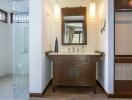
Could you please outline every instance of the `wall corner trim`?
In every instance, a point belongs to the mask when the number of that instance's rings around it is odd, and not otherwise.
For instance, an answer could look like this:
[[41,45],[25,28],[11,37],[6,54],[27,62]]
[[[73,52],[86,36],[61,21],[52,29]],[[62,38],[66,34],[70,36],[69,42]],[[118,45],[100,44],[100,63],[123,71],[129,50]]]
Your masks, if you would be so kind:
[[51,78],[49,82],[43,91],[42,93],[30,93],[30,97],[42,97],[45,93],[48,88],[52,82],[52,80]]

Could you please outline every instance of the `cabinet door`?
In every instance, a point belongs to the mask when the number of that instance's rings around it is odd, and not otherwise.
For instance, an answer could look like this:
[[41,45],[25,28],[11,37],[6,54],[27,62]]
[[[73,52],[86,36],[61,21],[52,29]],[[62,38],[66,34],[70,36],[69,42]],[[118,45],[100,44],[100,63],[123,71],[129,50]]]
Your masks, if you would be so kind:
[[56,70],[55,75],[56,73],[56,79],[55,77],[57,84],[65,84],[63,85],[67,84],[65,85],[69,84],[73,84],[74,82],[74,66],[72,65],[68,65],[58,64],[60,65],[56,66]]
[[115,11],[127,11],[132,10],[132,0],[115,0]]
[[61,65],[61,64],[57,66],[56,71],[56,80],[57,84],[70,85],[84,85],[91,84],[95,82],[96,82],[96,65],[93,63],[89,64],[90,65],[86,64],[70,65],[72,64],[68,65],[70,64]]
[[78,65],[74,71],[75,82],[78,84],[85,84],[83,85],[87,84],[91,84],[95,82],[96,82],[96,66],[94,66],[95,64],[94,63],[92,64],[88,65],[90,64],[85,65],[81,64],[83,65]]

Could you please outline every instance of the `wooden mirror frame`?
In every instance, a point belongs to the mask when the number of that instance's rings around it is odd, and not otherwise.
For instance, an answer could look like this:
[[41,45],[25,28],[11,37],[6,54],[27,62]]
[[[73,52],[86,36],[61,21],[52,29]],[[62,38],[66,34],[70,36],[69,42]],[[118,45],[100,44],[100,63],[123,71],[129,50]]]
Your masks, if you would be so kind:
[[[86,17],[87,19],[86,12],[86,7],[69,7],[71,8],[65,7],[67,8],[61,8],[61,30],[62,40],[61,38],[62,42],[62,45],[87,45],[87,21]],[[63,37],[65,29],[64,28],[64,19],[63,21],[64,16],[84,16],[84,24],[83,22],[84,26],[84,38],[85,36],[84,40],[85,38],[84,43],[64,43],[64,37]]]

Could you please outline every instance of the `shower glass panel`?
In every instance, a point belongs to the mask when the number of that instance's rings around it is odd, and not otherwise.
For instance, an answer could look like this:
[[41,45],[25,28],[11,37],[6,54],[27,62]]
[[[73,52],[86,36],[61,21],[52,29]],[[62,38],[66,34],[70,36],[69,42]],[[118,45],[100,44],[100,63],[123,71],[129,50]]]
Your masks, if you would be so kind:
[[28,91],[29,85],[29,65],[28,60],[29,56],[28,43],[29,24],[29,1],[27,0],[14,0],[13,3],[13,13],[11,13],[11,22],[13,25],[13,56],[14,62],[13,60],[14,70],[14,88],[14,97],[17,98],[24,98],[22,99],[27,100],[29,96],[29,89]]
[[28,59],[29,57],[28,44],[29,22],[29,1],[27,0],[0,0],[0,100],[28,100],[29,96],[29,89],[28,91],[29,85],[29,70]]

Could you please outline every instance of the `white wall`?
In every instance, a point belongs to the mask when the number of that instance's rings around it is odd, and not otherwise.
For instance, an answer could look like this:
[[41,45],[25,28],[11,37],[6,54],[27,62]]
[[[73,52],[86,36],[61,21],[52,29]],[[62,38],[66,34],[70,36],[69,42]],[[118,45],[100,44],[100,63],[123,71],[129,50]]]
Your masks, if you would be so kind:
[[30,79],[29,77],[30,83],[30,93],[41,93],[42,91],[42,53],[43,55],[42,48],[42,37],[41,39],[42,35],[42,0],[30,0],[29,3],[30,10],[28,11],[30,12],[29,15],[30,16],[29,23],[30,21],[29,25],[30,29],[29,27],[29,61],[30,69],[29,67]]
[[11,9],[11,2],[8,0],[0,0],[0,8],[6,11],[10,11]]
[[45,56],[45,51],[46,49],[49,50],[46,45],[49,43],[48,41],[46,42],[48,35],[45,34],[50,34],[50,26],[49,24],[50,18],[47,12],[47,11],[50,12],[50,9],[47,8],[51,5],[49,5],[49,1],[41,0],[30,0],[30,4],[29,2],[30,8],[30,13],[29,36],[29,53],[30,75],[30,93],[42,93],[42,92],[49,81],[51,77],[50,76],[50,67],[48,62],[49,62],[47,58]]
[[50,59],[49,61],[48,57],[46,57],[45,53],[46,51],[50,51],[51,49],[51,42],[50,37],[51,39],[50,35],[51,37],[51,0],[43,0],[43,13],[42,11],[43,15],[43,19],[42,23],[43,31],[42,29],[43,33],[42,36],[43,50],[43,67],[44,65],[43,70],[43,81],[44,85],[43,83],[43,88],[45,88],[47,84],[48,84],[51,78],[51,70]]
[[[6,23],[0,22],[0,76],[2,76],[8,74],[12,72],[12,70],[10,70],[11,66],[12,66],[11,59],[11,36],[10,27],[8,23]],[[11,7],[10,4],[11,3],[7,0],[0,0],[1,4],[0,2],[0,9],[4,10],[4,11],[8,12]]]
[[98,48],[99,50],[104,52],[105,54],[104,62],[102,62],[100,67],[98,71],[99,71],[98,74],[99,75],[98,78],[99,81],[106,91],[107,93],[111,94],[115,91],[113,91],[114,87],[113,88],[114,84],[114,13],[113,8],[114,10],[114,5],[113,0],[102,0],[98,1],[99,5],[98,11],[98,15],[99,23],[98,24],[100,28],[101,22],[102,19],[106,19],[106,29],[103,33],[103,34],[98,36]]
[[9,46],[9,42],[10,44],[9,39],[9,25],[5,23],[1,22],[0,23],[0,76],[2,76],[8,74],[9,62],[9,49],[10,51]]
[[[94,41],[97,39],[97,33],[98,35],[97,28],[97,19],[94,21],[90,21],[88,15],[89,15],[88,11],[89,13],[89,3],[92,1],[90,0],[58,0],[58,2],[61,8],[68,7],[78,7],[82,6],[83,7],[87,7],[87,45],[85,47],[86,50],[89,51],[95,51],[97,48],[97,42]],[[59,43],[59,49],[62,50],[68,50],[68,48],[67,48],[68,46],[62,46],[61,43],[61,19],[57,24],[54,20],[53,13],[54,5],[56,0],[50,0],[52,1],[51,4],[51,28],[52,32],[51,30],[51,46],[53,51],[54,49],[55,38],[58,37]]]

